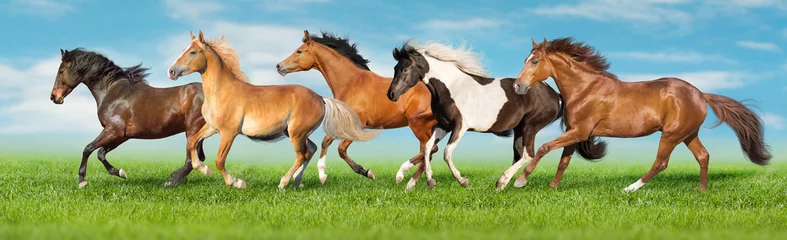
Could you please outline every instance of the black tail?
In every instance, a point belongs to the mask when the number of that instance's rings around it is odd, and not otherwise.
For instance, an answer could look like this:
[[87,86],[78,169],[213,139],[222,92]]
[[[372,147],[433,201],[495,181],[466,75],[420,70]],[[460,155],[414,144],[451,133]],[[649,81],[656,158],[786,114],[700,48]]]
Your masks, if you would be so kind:
[[[597,137],[590,137],[589,139],[581,142],[577,143],[576,151],[581,158],[592,161],[601,159],[606,155],[607,151],[607,143]],[[565,118],[563,118],[565,109],[565,102],[562,97],[562,95],[559,96],[560,102],[560,110],[556,119],[560,119],[561,127],[568,127],[566,123]],[[562,129],[565,131],[565,128]]]

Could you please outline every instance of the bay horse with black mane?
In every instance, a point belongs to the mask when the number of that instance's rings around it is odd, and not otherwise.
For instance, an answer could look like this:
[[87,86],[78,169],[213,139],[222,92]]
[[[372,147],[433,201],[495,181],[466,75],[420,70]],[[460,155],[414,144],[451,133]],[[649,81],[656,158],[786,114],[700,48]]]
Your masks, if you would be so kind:
[[[704,93],[686,81],[676,78],[662,78],[650,81],[634,82],[625,82],[608,72],[609,63],[591,47],[570,38],[560,38],[547,42],[546,38],[540,45],[533,41],[533,47],[514,85],[518,94],[526,94],[541,82],[550,77],[554,79],[566,103],[565,121],[568,129],[564,134],[540,147],[533,162],[538,161],[547,153],[557,148],[568,146],[595,136],[630,138],[646,136],[658,131],[662,133],[655,162],[649,172],[637,181],[624,189],[627,193],[636,191],[667,167],[670,156],[677,144],[684,143],[693,154],[700,166],[699,192],[707,191],[707,176],[709,155],[698,136],[698,132],[706,117],[708,104],[720,120],[714,127],[724,122],[736,133],[745,156],[755,164],[766,165],[771,157],[768,147],[764,142],[764,135],[760,118],[744,104],[724,96]],[[505,180],[502,176],[498,186],[505,185]]]
[[[514,91],[512,78],[495,79],[487,77],[487,73],[474,53],[463,48],[455,49],[449,46],[436,43],[421,45],[409,41],[400,48],[394,49],[393,56],[397,63],[394,69],[394,77],[387,94],[390,100],[398,101],[401,95],[421,82],[425,83],[431,93],[431,102],[432,110],[438,122],[433,131],[432,136],[426,144],[428,150],[450,132],[451,134],[444,152],[444,157],[453,175],[463,187],[467,187],[468,179],[462,176],[451,161],[452,153],[459,141],[467,131],[490,133],[500,136],[510,137],[513,133],[514,165],[517,169],[530,161],[534,151],[534,144],[536,133],[562,116],[562,108],[559,94],[546,84],[534,85],[532,90],[526,95],[517,95]],[[595,139],[578,142],[578,149],[575,145],[567,146],[564,150],[563,158],[570,158],[576,149],[583,158],[591,160],[605,156],[606,143]],[[424,161],[428,188],[432,189],[435,184],[432,174],[429,158]],[[406,189],[411,190],[418,181],[418,175],[413,175]],[[516,181],[515,187],[523,187],[528,182],[524,178]],[[508,173],[509,178],[513,173]]]
[[[275,66],[279,73],[283,76],[289,73],[316,69],[322,73],[334,97],[350,106],[358,115],[365,127],[377,129],[393,129],[407,126],[412,130],[419,142],[420,152],[403,165],[408,169],[424,159],[424,146],[430,137],[432,128],[436,122],[430,107],[430,93],[426,87],[420,85],[402,96],[403,101],[391,102],[383,95],[393,79],[380,76],[371,71],[367,65],[368,61],[358,54],[355,44],[350,44],[348,39],[337,37],[330,33],[322,32],[321,36],[317,35],[310,35],[308,31],[304,31],[303,44],[299,47],[287,58]],[[374,175],[371,169],[366,170],[349,157],[346,150],[353,141],[347,140],[342,140],[339,146],[339,156],[357,173],[374,180]],[[327,178],[325,171],[325,165],[327,149],[334,140],[331,136],[325,136],[318,165],[319,177],[323,184]],[[405,170],[397,172],[396,179],[397,184],[404,179]],[[430,153],[438,151],[436,145]]]
[[[126,173],[122,168],[118,170],[106,160],[105,155],[129,139],[159,139],[185,132],[187,138],[191,138],[205,123],[200,111],[203,101],[202,84],[196,83],[166,88],[158,88],[148,85],[144,79],[148,75],[147,70],[139,65],[127,68],[122,68],[101,54],[78,48],[70,51],[61,49],[61,61],[50,98],[56,104],[62,104],[66,96],[81,83],[87,86],[96,101],[99,121],[104,129],[95,140],[86,146],[83,152],[79,172],[79,189],[88,184],[85,179],[87,160],[95,149],[99,149],[98,158],[111,175],[126,178]],[[188,145],[185,165],[171,174],[165,185],[168,186],[180,183],[191,171],[191,147],[200,154],[194,160],[205,161],[201,142],[195,146]]]
[[[291,168],[281,179],[278,189],[284,189],[289,183],[291,177],[295,176],[295,187],[299,188],[303,171],[316,150],[316,145],[307,137],[323,123],[323,129],[333,138],[361,141],[371,140],[379,135],[379,131],[366,131],[357,115],[347,105],[336,99],[324,98],[307,88],[299,85],[278,85],[260,86],[252,85],[240,68],[239,61],[236,53],[229,45],[229,41],[223,38],[216,41],[206,41],[201,30],[196,38],[191,33],[191,42],[168,70],[169,78],[175,80],[182,76],[197,72],[201,74],[205,98],[202,110],[206,123],[197,133],[197,137],[187,144],[192,145],[217,133],[221,136],[216,162],[216,166],[223,176],[226,185],[244,189],[246,184],[243,180],[232,177],[225,169],[225,160],[235,138],[239,133],[257,141],[274,141],[288,136],[296,154],[296,160]],[[193,167],[207,174],[209,169],[200,162],[192,160]]]

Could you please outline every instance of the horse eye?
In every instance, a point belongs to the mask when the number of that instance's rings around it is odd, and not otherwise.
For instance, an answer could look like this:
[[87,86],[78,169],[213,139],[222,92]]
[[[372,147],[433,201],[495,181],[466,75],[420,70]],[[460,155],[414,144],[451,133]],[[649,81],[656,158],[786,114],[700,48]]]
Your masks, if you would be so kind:
[[534,65],[539,63],[539,61],[535,59],[531,60],[532,64],[534,64]]
[[301,54],[303,52],[301,50],[297,50],[296,52],[297,54]]
[[198,53],[195,51],[191,51],[190,53],[191,55],[195,55]]
[[64,70],[60,69],[62,70],[58,70],[58,74],[60,74],[64,73]]

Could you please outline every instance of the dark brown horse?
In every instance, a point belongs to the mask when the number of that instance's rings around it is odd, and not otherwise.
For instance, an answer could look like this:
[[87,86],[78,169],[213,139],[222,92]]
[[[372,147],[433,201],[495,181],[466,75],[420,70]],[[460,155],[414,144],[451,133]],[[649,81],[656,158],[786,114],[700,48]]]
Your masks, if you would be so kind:
[[[757,115],[745,105],[728,97],[705,93],[683,80],[675,78],[668,78],[639,82],[623,82],[606,70],[610,67],[604,57],[595,52],[593,48],[568,38],[560,38],[549,42],[545,39],[540,45],[533,41],[533,49],[527,58],[514,86],[519,94],[524,94],[533,86],[550,77],[554,79],[566,103],[566,111],[564,117],[567,127],[566,133],[540,147],[533,162],[539,161],[545,154],[555,149],[572,145],[594,136],[629,138],[646,136],[658,131],[662,132],[656,160],[650,171],[639,180],[623,190],[629,192],[636,191],[657,174],[666,168],[671,154],[676,145],[684,143],[693,154],[700,165],[700,181],[698,192],[707,190],[707,172],[709,155],[698,136],[699,128],[705,120],[708,104],[722,123],[727,123],[737,135],[743,151],[752,162],[759,165],[766,165],[771,157],[764,139],[761,121]],[[553,186],[557,185],[569,160],[563,158]],[[526,168],[521,176],[525,176],[532,171]]]
[[[96,100],[99,120],[104,129],[95,140],[86,146],[83,152],[79,172],[79,189],[88,184],[85,180],[87,160],[94,150],[99,149],[98,158],[111,175],[126,178],[126,172],[122,169],[118,170],[106,160],[106,154],[129,139],[158,139],[184,132],[189,139],[205,124],[200,111],[203,101],[202,84],[195,83],[169,88],[156,88],[148,85],[144,79],[147,75],[147,69],[139,65],[123,69],[105,56],[78,48],[71,51],[61,50],[62,59],[50,98],[55,104],[62,104],[66,96],[81,83],[86,85]],[[180,183],[192,170],[190,154],[191,148],[187,146],[187,152],[185,165],[171,174],[166,186]],[[195,147],[199,154],[199,161],[205,161],[201,142]]]

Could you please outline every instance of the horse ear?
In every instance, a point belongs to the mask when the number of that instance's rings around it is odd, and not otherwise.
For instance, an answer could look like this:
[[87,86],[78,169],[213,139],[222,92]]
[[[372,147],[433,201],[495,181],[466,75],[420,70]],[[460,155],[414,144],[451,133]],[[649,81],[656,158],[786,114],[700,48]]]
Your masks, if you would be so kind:
[[398,48],[394,48],[393,52],[392,53],[394,59],[398,61],[399,60],[400,52]]
[[308,31],[309,30],[304,30],[304,34],[303,41],[305,43],[310,43],[311,41],[310,35]]
[[534,49],[538,47],[538,45],[533,38],[531,38],[532,44],[532,46]]
[[547,40],[545,37],[543,41],[541,44],[542,47],[546,46],[548,41]]
[[65,55],[65,51],[62,49],[60,49],[61,57],[64,57]]
[[200,43],[204,43],[206,42],[204,36],[203,32],[200,29],[198,35],[198,40]]
[[194,41],[196,37],[194,35],[192,31],[190,31],[191,40]]
[[61,49],[61,61],[65,62],[69,62],[70,61],[69,52],[70,51]]

